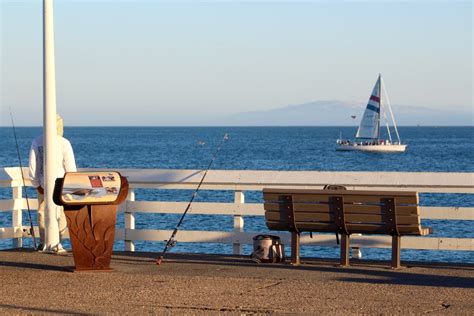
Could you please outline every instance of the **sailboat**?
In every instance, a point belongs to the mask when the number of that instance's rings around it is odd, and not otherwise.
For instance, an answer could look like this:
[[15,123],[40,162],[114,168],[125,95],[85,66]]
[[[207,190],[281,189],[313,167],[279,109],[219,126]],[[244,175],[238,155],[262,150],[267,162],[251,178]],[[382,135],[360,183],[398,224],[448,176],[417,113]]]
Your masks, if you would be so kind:
[[[379,152],[405,152],[407,145],[401,143],[400,137],[398,131],[393,113],[388,100],[388,96],[384,86],[381,74],[379,75],[370,97],[355,137],[355,141],[339,138],[336,143],[336,150],[341,151],[356,151]],[[381,139],[381,115],[382,115],[386,125],[388,139]],[[387,112],[387,108],[391,119],[393,128],[397,139],[393,141],[391,131],[387,117]],[[384,92],[385,100],[382,96],[382,91]]]

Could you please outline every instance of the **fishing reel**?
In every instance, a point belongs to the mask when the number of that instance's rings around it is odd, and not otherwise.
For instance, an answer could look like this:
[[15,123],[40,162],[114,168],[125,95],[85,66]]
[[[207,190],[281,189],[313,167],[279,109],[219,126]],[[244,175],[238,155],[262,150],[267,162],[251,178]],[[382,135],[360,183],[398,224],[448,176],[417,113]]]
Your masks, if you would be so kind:
[[172,247],[176,246],[177,242],[177,240],[173,237],[172,237],[168,240],[164,240],[166,243],[165,248],[161,256],[155,261],[156,265],[161,265],[163,261],[164,257],[164,255],[168,249],[172,248]]
[[172,248],[176,246],[177,242],[178,241],[174,238],[171,238],[171,239],[167,241],[165,240],[163,241],[167,242],[166,247],[166,248],[170,249],[168,248]]

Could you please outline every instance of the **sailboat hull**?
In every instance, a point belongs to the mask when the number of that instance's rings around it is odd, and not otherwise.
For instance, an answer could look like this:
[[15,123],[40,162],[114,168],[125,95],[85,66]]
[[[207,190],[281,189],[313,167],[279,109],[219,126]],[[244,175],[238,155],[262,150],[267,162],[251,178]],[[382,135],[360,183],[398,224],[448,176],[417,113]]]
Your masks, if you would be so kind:
[[374,145],[369,145],[349,144],[338,144],[336,148],[337,151],[354,151],[377,152],[405,152],[407,145],[394,144]]

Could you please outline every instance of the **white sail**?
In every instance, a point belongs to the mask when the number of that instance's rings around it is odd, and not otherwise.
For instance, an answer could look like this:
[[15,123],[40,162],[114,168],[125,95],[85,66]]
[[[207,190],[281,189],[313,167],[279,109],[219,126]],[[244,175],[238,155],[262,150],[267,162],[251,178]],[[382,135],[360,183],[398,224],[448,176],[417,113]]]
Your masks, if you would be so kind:
[[380,111],[381,105],[381,91],[380,87],[381,81],[381,76],[379,76],[373,90],[364,113],[359,127],[356,134],[356,139],[378,139],[379,137]]

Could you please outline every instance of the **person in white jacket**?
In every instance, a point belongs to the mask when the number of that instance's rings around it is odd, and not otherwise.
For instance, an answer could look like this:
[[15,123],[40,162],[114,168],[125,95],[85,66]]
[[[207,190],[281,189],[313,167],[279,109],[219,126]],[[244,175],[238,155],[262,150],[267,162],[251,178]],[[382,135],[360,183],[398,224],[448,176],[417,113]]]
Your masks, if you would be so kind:
[[[43,164],[44,160],[43,141],[43,134],[33,140],[29,155],[29,173],[32,184],[36,187],[38,198],[38,222],[40,237],[40,242],[38,248],[39,252],[44,250],[45,230],[45,211],[44,190],[44,175]],[[57,114],[57,132],[58,138],[56,143],[57,147],[55,151],[58,158],[57,174],[56,178],[60,178],[64,176],[65,172],[76,172],[76,165],[73,150],[69,141],[63,137],[63,119]],[[58,217],[59,225],[60,239],[67,226],[63,208],[58,206],[59,218]],[[60,243],[52,251],[58,254],[64,254],[67,252]]]

